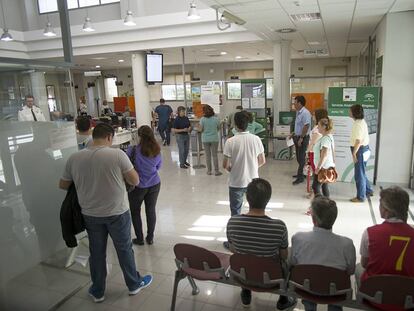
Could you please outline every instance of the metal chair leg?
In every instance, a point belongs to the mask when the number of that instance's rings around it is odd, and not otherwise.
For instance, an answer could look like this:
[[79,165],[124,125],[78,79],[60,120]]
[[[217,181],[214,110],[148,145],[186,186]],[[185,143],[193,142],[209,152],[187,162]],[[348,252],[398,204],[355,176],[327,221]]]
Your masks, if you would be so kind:
[[174,286],[173,290],[172,301],[170,310],[173,311],[175,311],[176,299],[177,297],[178,285],[182,278],[182,275],[180,271],[178,269],[175,273]]
[[192,295],[198,295],[200,291],[196,284],[194,280],[191,276],[189,276],[187,277],[192,288]]

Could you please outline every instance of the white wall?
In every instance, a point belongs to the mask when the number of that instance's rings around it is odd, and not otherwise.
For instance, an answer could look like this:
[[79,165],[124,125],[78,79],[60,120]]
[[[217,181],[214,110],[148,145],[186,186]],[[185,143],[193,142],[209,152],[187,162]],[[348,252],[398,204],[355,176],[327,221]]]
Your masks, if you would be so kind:
[[378,182],[395,183],[407,185],[409,181],[410,169],[412,154],[414,107],[414,42],[411,30],[414,29],[414,11],[388,14],[378,29],[376,34],[378,46],[383,46],[383,65],[382,80],[383,92],[379,158],[378,171]]

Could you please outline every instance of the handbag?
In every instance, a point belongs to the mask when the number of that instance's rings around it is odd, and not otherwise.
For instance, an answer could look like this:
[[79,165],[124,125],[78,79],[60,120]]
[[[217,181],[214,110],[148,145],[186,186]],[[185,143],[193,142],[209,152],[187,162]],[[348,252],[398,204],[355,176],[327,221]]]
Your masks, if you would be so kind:
[[[338,175],[338,174],[335,167],[331,167],[327,169],[321,168],[318,173],[318,182],[322,184],[329,183],[334,183],[337,181]],[[331,147],[334,164],[335,164],[335,154],[332,142],[332,139],[331,142]]]
[[[129,158],[135,169],[135,165],[136,151],[137,146],[133,146],[131,153],[131,156],[130,154]],[[127,192],[129,193],[135,190],[136,186],[135,185],[131,185],[126,182],[125,183]]]

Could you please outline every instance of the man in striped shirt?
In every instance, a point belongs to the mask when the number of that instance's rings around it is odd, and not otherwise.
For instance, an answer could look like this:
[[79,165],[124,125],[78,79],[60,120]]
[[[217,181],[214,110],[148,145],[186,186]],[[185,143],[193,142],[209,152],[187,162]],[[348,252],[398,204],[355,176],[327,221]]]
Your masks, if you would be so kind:
[[[279,258],[286,261],[288,254],[288,234],[286,226],[284,222],[278,219],[273,219],[265,215],[265,209],[271,197],[272,189],[269,182],[260,178],[254,178],[248,185],[246,195],[247,200],[249,204],[249,213],[242,215],[236,215],[232,216],[227,225],[227,237],[230,244],[230,250],[235,253],[250,254],[258,256]],[[296,299],[281,295],[277,304],[277,309],[284,310],[289,308],[296,304]],[[242,289],[241,296],[243,306],[249,306],[251,302],[251,291],[246,289]],[[278,259],[275,264],[279,263]]]

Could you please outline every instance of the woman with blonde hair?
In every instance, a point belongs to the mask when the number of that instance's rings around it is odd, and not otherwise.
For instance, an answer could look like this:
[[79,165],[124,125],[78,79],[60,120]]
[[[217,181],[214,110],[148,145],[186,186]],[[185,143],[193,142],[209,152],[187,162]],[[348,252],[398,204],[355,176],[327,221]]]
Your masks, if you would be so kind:
[[332,133],[333,129],[333,125],[332,120],[327,117],[320,120],[318,124],[318,130],[322,137],[318,140],[316,142],[313,147],[314,158],[315,172],[313,180],[312,188],[315,195],[320,194],[322,189],[322,193],[326,198],[330,196],[328,183],[321,184],[318,179],[318,174],[321,169],[327,169],[335,167],[334,152],[335,145],[334,144],[334,139]]

